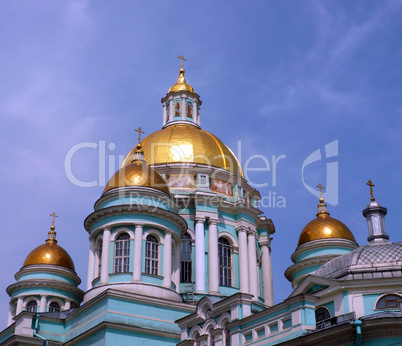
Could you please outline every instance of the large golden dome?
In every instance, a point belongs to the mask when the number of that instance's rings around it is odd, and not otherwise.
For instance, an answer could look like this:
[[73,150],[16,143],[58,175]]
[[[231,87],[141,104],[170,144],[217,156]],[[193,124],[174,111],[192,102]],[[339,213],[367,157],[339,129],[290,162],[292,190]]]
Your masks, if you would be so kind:
[[340,238],[350,240],[355,242],[355,239],[352,233],[346,225],[340,221],[334,218],[330,217],[328,213],[318,213],[317,218],[311,221],[305,226],[300,235],[298,242],[298,246],[313,240],[321,239],[336,238]]
[[[173,124],[153,133],[144,139],[142,143],[144,149],[146,162],[151,165],[169,163],[195,163],[222,168],[236,174],[243,175],[239,162],[231,150],[218,138],[212,134],[193,125],[187,124]],[[123,162],[122,167],[126,166],[131,162],[136,148],[133,148]]]
[[28,255],[23,264],[23,266],[33,265],[38,264],[47,264],[61,266],[71,270],[75,271],[75,267],[73,261],[70,256],[61,246],[57,245],[57,241],[54,239],[47,239],[45,244],[41,245],[36,248]]
[[[112,176],[108,182],[104,190],[104,193],[115,188],[122,187],[132,186],[151,187],[157,189],[166,193],[170,195],[169,189],[163,177],[154,169],[148,166],[144,160],[137,160],[123,167]],[[137,150],[138,145],[135,149]]]

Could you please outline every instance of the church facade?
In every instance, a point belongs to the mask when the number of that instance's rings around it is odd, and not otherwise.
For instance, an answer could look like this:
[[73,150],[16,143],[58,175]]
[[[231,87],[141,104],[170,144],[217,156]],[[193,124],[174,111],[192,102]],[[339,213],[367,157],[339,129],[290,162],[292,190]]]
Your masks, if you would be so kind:
[[368,245],[359,246],[349,228],[340,221],[330,216],[324,199],[319,200],[317,217],[304,227],[296,249],[291,257],[294,264],[284,272],[293,287],[293,293],[283,302],[274,305],[271,257],[271,237],[275,232],[274,223],[258,210],[259,192],[247,184],[237,158],[219,138],[201,128],[200,98],[186,81],[182,63],[177,81],[162,100],[163,109],[162,128],[141,140],[141,127],[137,145],[128,153],[121,167],[109,180],[92,213],[84,220],[84,226],[89,235],[89,254],[86,290],[78,288],[81,280],[76,273],[73,260],[57,242],[54,219],[47,240],[28,255],[7,292],[10,297],[7,328],[0,333],[0,344],[5,345],[300,345],[379,345],[402,344],[402,243],[391,243],[384,227],[387,210],[373,198],[363,212],[368,224]]

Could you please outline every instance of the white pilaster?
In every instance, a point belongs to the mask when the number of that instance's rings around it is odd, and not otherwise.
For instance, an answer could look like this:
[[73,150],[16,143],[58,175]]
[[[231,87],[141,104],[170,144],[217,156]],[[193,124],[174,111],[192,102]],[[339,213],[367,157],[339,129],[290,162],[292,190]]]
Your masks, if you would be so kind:
[[109,259],[110,253],[110,238],[111,232],[109,228],[105,228],[103,231],[103,238],[101,266],[100,284],[103,285],[107,284],[109,279],[109,263],[110,257]]
[[46,304],[47,296],[43,295],[41,295],[39,310],[39,312],[46,312]]
[[248,262],[248,258],[247,235],[247,229],[242,227],[237,229],[238,230],[239,248],[239,263],[240,285],[240,292],[245,293],[249,293],[249,283]]
[[143,228],[143,224],[137,224],[135,225],[134,246],[134,258],[133,277],[133,281],[141,281],[142,267],[142,246]]
[[18,297],[17,303],[16,314],[17,316],[20,312],[21,313],[23,306],[23,299],[22,297]]
[[172,264],[172,242],[171,233],[167,231],[166,231],[165,235],[164,244],[164,266],[163,271],[164,275],[163,282],[163,286],[170,288],[171,288],[171,284]]
[[167,118],[166,104],[163,104],[163,122],[162,126],[164,126],[166,124]]
[[180,293],[180,264],[181,258],[180,260],[181,250],[181,244],[179,243],[177,243],[175,248],[174,265],[174,269],[173,280],[175,284],[177,293]]
[[248,235],[248,260],[249,270],[250,294],[254,295],[253,300],[258,300],[258,290],[257,283],[258,283],[256,266],[257,262],[256,253],[256,242],[255,233],[251,230]]
[[219,294],[219,274],[218,270],[219,268],[218,247],[218,232],[217,228],[218,220],[209,219],[209,239],[208,254],[209,276],[209,294]]
[[186,104],[186,100],[185,95],[182,95],[182,108],[181,106],[182,110],[181,117],[182,120],[186,120],[187,111]]
[[69,310],[71,307],[71,301],[67,299],[64,306],[64,310]]
[[194,102],[193,100],[193,121],[199,125],[198,114],[197,102]]
[[169,108],[169,121],[173,121],[174,117],[174,105],[173,98],[170,99]]
[[13,305],[11,301],[10,300],[9,306],[9,310],[7,323],[7,327],[12,324],[13,320]]
[[204,218],[196,218],[195,221],[195,266],[196,272],[195,279],[196,293],[206,293],[205,290],[205,247],[204,224]]
[[271,257],[270,240],[267,236],[268,240],[264,241],[260,241],[261,249],[261,258],[263,289],[263,297],[266,305],[271,306],[274,304],[273,295],[273,289],[272,270]]
[[95,252],[95,240],[94,238],[90,238],[90,245],[89,254],[88,265],[87,284],[87,290],[91,289],[92,287],[92,282],[94,278],[94,272]]

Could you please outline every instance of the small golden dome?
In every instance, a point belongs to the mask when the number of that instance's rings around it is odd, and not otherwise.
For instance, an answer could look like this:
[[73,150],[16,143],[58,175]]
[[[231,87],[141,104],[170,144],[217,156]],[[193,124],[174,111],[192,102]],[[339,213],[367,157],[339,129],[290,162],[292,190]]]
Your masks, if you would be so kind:
[[325,212],[320,212],[317,214],[317,218],[311,221],[305,226],[300,235],[297,246],[299,246],[310,241],[320,239],[336,238],[340,238],[350,240],[355,242],[355,239],[352,233],[346,225],[340,221],[336,219],[329,216],[329,213]]
[[[212,134],[197,127],[189,124],[173,124],[153,133],[144,139],[142,143],[145,153],[145,159],[150,165],[169,163],[195,163],[218,167],[243,176],[241,167],[236,157],[228,147],[218,138]],[[126,166],[131,162],[136,148],[133,148],[123,162],[122,167]]]
[[[104,193],[115,188],[122,187],[132,186],[149,187],[157,189],[170,195],[169,189],[163,177],[154,169],[148,166],[144,160],[135,160],[128,165],[121,168],[111,177],[106,186],[104,190]],[[138,145],[134,149],[137,154],[138,150]]]
[[173,85],[168,91],[168,93],[173,92],[187,91],[191,93],[194,93],[194,90],[192,86],[186,83],[185,76],[184,78],[185,71],[182,67],[179,72],[179,76],[176,84]]
[[[23,264],[24,267],[29,265],[42,264],[47,264],[61,266],[71,270],[75,271],[75,267],[73,261],[70,256],[62,247],[58,245],[56,240],[49,237],[46,241],[46,243],[37,247],[28,255]],[[53,234],[54,233],[52,229]]]

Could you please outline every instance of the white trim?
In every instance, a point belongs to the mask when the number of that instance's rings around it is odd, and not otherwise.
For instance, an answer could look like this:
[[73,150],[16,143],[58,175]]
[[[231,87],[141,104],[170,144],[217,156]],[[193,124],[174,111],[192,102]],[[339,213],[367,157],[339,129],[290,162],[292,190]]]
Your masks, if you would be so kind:
[[150,235],[154,235],[158,240],[158,244],[160,245],[164,245],[164,234],[160,231],[156,229],[152,228],[145,231],[143,231],[143,238],[142,236],[143,241],[146,241],[147,236]]
[[37,298],[33,296],[29,295],[30,296],[26,296],[23,302],[23,310],[26,311],[27,304],[32,301],[36,301],[37,305],[36,308],[36,312],[39,312],[40,304],[40,300]]
[[[195,340],[195,337],[200,336],[203,334],[202,330],[199,325],[196,325],[192,327],[189,333],[189,339],[194,340]],[[197,335],[194,334],[199,334]]]
[[218,229],[218,240],[220,237],[224,237],[228,239],[231,244],[232,248],[233,248],[233,252],[236,253],[238,252],[238,244],[237,240],[230,232],[226,231],[219,231],[219,226]]
[[119,227],[116,229],[111,233],[110,242],[112,242],[116,241],[116,238],[122,233],[128,233],[130,238],[128,239],[130,240],[134,240],[134,232],[127,227],[122,226],[124,227]]
[[222,314],[219,318],[217,322],[217,326],[224,329],[226,322],[229,323],[231,322],[231,316],[230,314],[226,312],[227,313]]
[[50,306],[50,305],[52,302],[56,302],[59,306],[60,311],[64,310],[64,307],[65,305],[61,299],[56,297],[53,297],[49,299],[46,304],[47,312],[49,312]]

